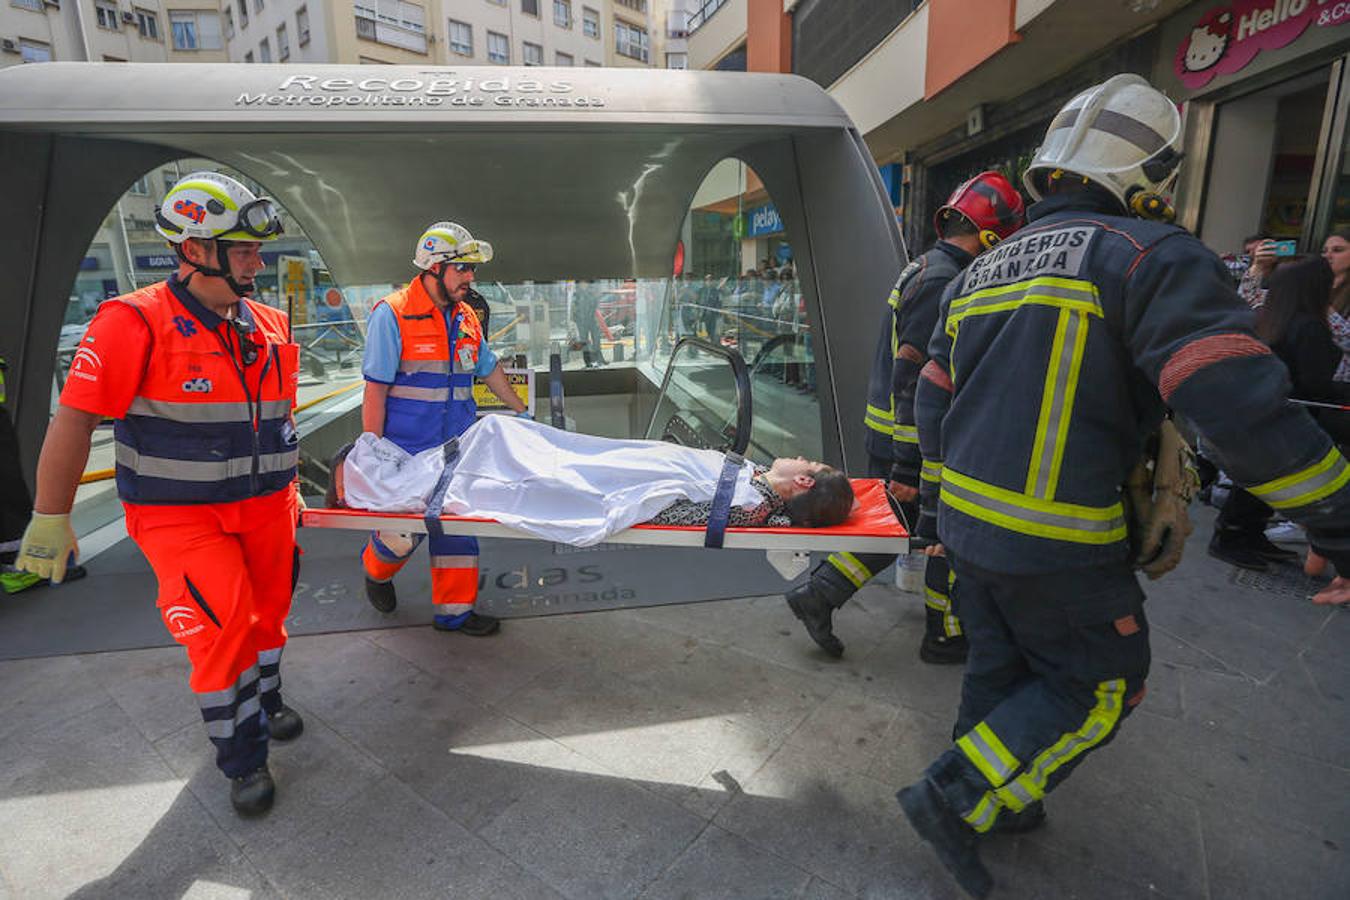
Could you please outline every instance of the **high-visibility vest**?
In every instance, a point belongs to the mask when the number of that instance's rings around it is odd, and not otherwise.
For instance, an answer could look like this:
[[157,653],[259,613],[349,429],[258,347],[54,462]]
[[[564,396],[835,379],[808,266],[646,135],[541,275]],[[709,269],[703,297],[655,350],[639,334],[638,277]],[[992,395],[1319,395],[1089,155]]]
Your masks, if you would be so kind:
[[149,329],[152,341],[144,375],[128,412],[114,424],[116,477],[120,498],[129,503],[162,504],[226,503],[286,490],[297,475],[298,439],[291,416],[298,380],[298,345],[288,341],[286,314],[246,299],[240,301],[239,317],[254,324],[251,341],[258,346],[256,362],[244,368],[238,358],[236,337],[222,333],[231,325],[221,325],[212,333],[174,296],[167,282],[161,282],[108,302],[123,302],[137,311]]
[[412,454],[442,443],[463,433],[476,420],[476,406],[473,396],[474,374],[478,364],[482,332],[477,316],[465,302],[455,304],[447,327],[446,314],[436,306],[417,277],[404,288],[380,300],[391,307],[398,325],[401,342],[399,367],[386,398],[384,436]]

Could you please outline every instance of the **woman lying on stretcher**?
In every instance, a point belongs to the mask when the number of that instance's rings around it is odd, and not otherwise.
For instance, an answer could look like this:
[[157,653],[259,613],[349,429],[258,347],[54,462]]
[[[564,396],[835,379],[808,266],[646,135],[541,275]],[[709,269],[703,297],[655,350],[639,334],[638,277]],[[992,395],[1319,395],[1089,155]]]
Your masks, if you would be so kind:
[[[489,415],[461,436],[444,489],[443,514],[489,518],[549,540],[587,546],[634,524],[706,525],[725,458],[721,452],[695,449],[658,441],[620,440],[566,432],[521,419]],[[728,523],[731,527],[779,526],[824,527],[843,523],[855,501],[849,479],[836,469],[800,458],[775,460],[770,467],[744,463],[737,474]],[[413,456],[369,433],[334,456],[327,506],[424,514],[446,465],[439,447]]]

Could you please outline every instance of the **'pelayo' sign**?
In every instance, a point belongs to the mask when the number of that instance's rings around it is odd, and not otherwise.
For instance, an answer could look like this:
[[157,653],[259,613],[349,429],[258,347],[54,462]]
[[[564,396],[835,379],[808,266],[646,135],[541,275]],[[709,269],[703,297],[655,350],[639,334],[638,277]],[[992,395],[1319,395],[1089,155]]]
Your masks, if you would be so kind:
[[1177,48],[1174,67],[1182,82],[1190,89],[1202,88],[1217,76],[1232,74],[1244,68],[1261,50],[1274,50],[1291,44],[1311,25],[1326,27],[1350,23],[1350,0],[1236,0],[1230,3],[1213,7],[1203,14]]

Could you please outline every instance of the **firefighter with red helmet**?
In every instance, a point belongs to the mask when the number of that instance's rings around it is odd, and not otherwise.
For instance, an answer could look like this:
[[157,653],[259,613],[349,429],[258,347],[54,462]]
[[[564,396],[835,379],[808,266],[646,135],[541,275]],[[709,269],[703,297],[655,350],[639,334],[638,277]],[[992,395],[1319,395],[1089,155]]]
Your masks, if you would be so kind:
[[261,815],[273,804],[274,784],[267,763],[270,740],[290,741],[304,730],[300,715],[282,702],[280,668],[298,556],[296,547],[298,438],[292,414],[297,389],[299,353],[284,313],[251,299],[264,263],[260,247],[283,233],[276,206],[226,175],[203,170],[178,180],[156,211],[156,229],[174,249],[180,264],[171,278],[103,303],[81,339],[40,453],[34,514],[16,560],[19,567],[60,583],[78,551],[69,515],[95,427],[107,416],[114,421],[117,491],[125,507],[127,529],[158,578],[158,611],[172,638],[184,647],[191,665],[190,682],[220,769],[231,781],[231,801],[239,815]]
[[[1014,232],[1022,225],[1024,208],[1020,194],[1002,174],[986,170],[960,185],[933,217],[939,241],[902,271],[884,310],[869,385],[865,418],[869,476],[888,479],[890,493],[902,506],[911,527],[918,517],[918,486],[925,475],[919,450],[913,403],[919,371],[927,360],[925,351],[938,317],[939,301],[948,283],[978,255]],[[832,656],[841,657],[845,646],[832,632],[832,614],[871,578],[896,560],[895,554],[859,554],[839,551],[817,566],[806,581],[787,592],[787,602],[819,646]],[[926,629],[919,653],[923,661],[935,664],[963,663],[967,645],[951,603],[951,580],[944,558],[929,559],[925,575]]]

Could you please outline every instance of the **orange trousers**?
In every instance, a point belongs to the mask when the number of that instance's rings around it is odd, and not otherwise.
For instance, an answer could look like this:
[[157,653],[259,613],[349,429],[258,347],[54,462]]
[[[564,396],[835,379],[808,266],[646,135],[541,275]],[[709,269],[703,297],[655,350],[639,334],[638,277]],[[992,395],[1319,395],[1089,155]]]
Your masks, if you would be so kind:
[[125,504],[127,529],[149,562],[158,579],[158,609],[171,636],[186,649],[191,666],[190,687],[197,696],[207,731],[217,751],[217,764],[229,778],[248,773],[267,760],[266,715],[281,707],[279,661],[286,639],[284,620],[289,612],[298,557],[295,537],[297,506],[295,490],[289,487],[271,494],[230,503],[156,506]]

